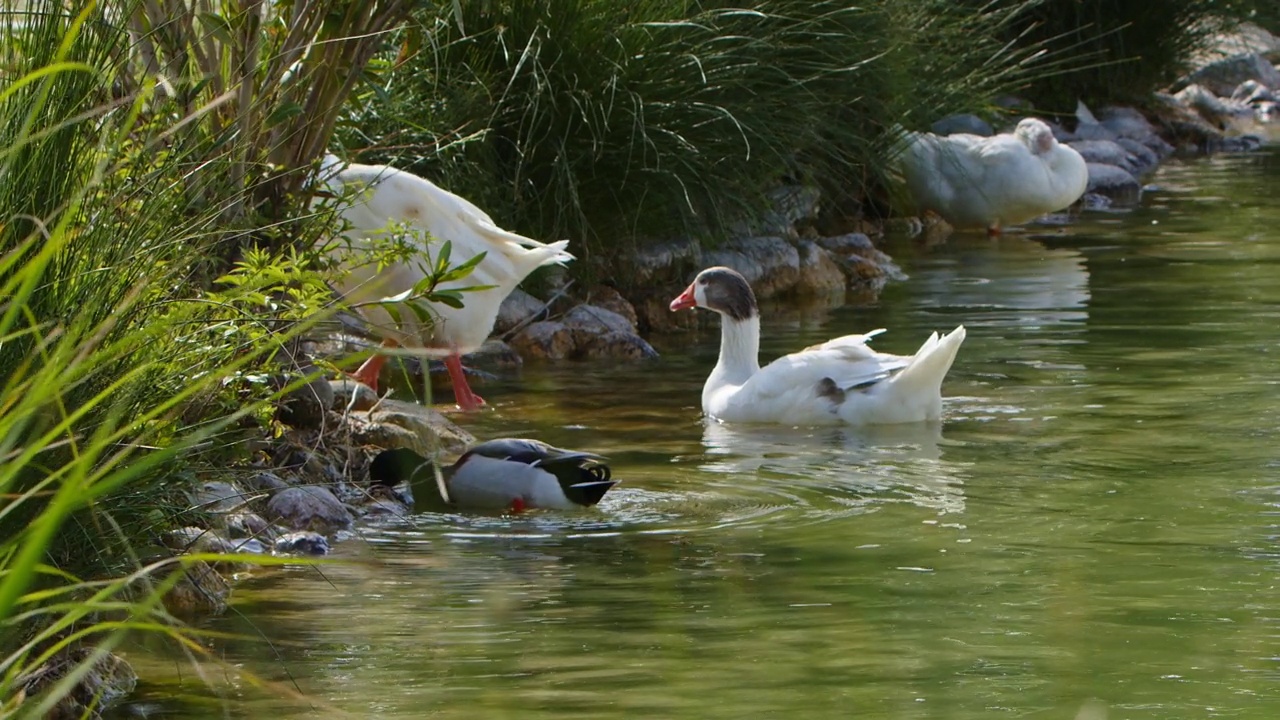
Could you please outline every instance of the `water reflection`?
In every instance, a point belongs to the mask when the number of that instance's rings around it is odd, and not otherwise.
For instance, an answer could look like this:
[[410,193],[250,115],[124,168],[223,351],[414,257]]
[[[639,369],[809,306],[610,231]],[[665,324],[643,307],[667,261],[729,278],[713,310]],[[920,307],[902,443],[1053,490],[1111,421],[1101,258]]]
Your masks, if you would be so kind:
[[844,508],[882,500],[887,496],[908,501],[946,513],[963,512],[962,467],[942,460],[942,423],[914,423],[860,427],[788,427],[722,423],[708,419],[705,424],[703,439],[706,457],[699,467],[704,471],[738,476],[753,475],[773,478],[776,485],[795,488],[820,488],[831,492]]

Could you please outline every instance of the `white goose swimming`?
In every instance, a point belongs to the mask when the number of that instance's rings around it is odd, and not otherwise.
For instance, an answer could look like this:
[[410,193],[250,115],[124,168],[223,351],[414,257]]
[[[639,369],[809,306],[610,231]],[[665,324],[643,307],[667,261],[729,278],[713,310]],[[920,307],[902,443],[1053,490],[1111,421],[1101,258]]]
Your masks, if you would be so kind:
[[899,159],[904,177],[919,210],[935,212],[955,228],[987,228],[990,234],[999,235],[1003,226],[1024,223],[1046,213],[1067,208],[1083,195],[1088,185],[1088,169],[1085,161],[1076,150],[1057,141],[1048,125],[1039,119],[1027,118],[1020,121],[1013,132],[987,137],[968,134],[941,136],[930,133],[907,133],[908,144]]
[[[501,302],[537,267],[573,260],[565,240],[545,244],[498,227],[490,216],[470,202],[418,176],[387,166],[352,164],[344,166],[332,155],[326,157],[320,174],[330,192],[338,195],[353,187],[362,191],[356,200],[341,207],[340,214],[351,224],[350,247],[333,250],[342,270],[337,289],[382,339],[384,347],[406,346],[430,357],[444,357],[458,405],[467,411],[476,409],[485,402],[468,385],[459,356],[478,349],[491,333]],[[442,284],[439,289],[492,285],[489,289],[463,293],[461,308],[432,303],[434,322],[424,324],[402,303],[398,320],[376,301],[410,293],[427,274],[421,264],[431,265],[427,241],[432,238],[436,253],[445,240],[451,243],[450,265],[458,265],[484,252],[484,258],[467,277]],[[375,238],[395,223],[407,223],[411,229],[426,231],[431,238],[416,235],[411,239],[420,255],[379,266],[380,258],[370,252]],[[386,356],[377,352],[354,373],[355,378],[375,389]]]
[[[570,509],[596,505],[617,482],[611,479],[611,472],[603,457],[587,452],[564,450],[536,440],[513,438],[500,438],[471,446],[453,465],[441,468],[450,502],[459,507],[519,512],[528,509]],[[382,451],[372,459],[369,470],[370,479],[374,484],[392,486],[406,480],[415,485],[436,487],[429,475],[435,474],[431,461],[408,448]]]
[[727,267],[711,267],[700,272],[692,284],[669,305],[672,311],[700,306],[722,315],[720,359],[705,383],[702,394],[703,413],[723,422],[770,422],[796,425],[853,424],[885,424],[939,420],[942,408],[940,385],[966,335],[963,325],[941,338],[935,331],[912,357],[875,352],[866,343],[883,329],[837,338],[783,357],[761,369],[758,363],[760,331],[758,306],[753,292],[743,275]]

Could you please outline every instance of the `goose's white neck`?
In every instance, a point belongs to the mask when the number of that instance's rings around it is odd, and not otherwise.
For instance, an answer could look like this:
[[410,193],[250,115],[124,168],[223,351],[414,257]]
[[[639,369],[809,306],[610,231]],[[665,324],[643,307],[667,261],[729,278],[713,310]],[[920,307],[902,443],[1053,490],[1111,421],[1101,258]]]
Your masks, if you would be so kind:
[[760,369],[758,359],[760,328],[758,315],[742,320],[735,320],[722,314],[720,352],[717,364],[710,375],[704,388],[704,400],[709,393],[726,385],[740,386]]

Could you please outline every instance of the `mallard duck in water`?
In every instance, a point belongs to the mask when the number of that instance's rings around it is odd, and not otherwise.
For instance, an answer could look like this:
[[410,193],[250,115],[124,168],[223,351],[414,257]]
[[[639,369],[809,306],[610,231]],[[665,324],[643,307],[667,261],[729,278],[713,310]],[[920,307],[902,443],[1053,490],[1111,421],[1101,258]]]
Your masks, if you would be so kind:
[[[519,511],[530,509],[569,509],[596,505],[618,481],[611,479],[611,471],[604,458],[593,453],[561,449],[536,440],[513,438],[501,438],[473,445],[452,465],[440,468],[450,504],[464,508]],[[434,474],[433,462],[408,448],[381,451],[371,460],[369,475],[371,483],[393,486],[407,480],[416,485],[425,484]]]

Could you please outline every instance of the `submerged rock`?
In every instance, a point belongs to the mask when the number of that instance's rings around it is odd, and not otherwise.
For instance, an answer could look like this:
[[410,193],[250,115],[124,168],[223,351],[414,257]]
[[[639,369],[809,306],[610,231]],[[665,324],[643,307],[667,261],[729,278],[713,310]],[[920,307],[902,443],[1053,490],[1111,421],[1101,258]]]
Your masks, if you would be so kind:
[[703,253],[704,266],[727,266],[741,273],[751,285],[757,296],[761,298],[772,297],[791,290],[797,282],[799,274],[799,255],[797,249],[783,237],[756,237],[731,241],[718,249]]
[[[1143,175],[1156,169],[1160,162],[1160,156],[1151,148],[1137,140],[1121,137],[1115,142],[1129,154],[1129,166],[1126,168],[1136,175]],[[1169,146],[1170,152],[1173,147]]]
[[275,495],[267,505],[267,515],[293,530],[309,530],[329,534],[350,527],[352,520],[350,513],[332,492],[326,488],[314,486],[301,486],[284,490]]
[[1136,205],[1141,199],[1141,184],[1125,169],[1111,165],[1095,163],[1087,163],[1089,178],[1086,192],[1103,195],[1111,199],[1113,205]]
[[138,680],[137,674],[126,660],[112,653],[103,653],[95,660],[98,651],[93,647],[78,645],[55,653],[48,661],[17,679],[17,683],[27,697],[33,697],[49,690],[88,663],[93,664],[71,687],[67,695],[57,702],[49,713],[45,715],[46,720],[79,720],[83,718],[100,719],[103,711],[108,709],[133,692]]
[[551,360],[560,360],[568,358],[573,352],[575,347],[574,333],[562,323],[551,321],[539,321],[531,324],[511,339],[511,345],[526,359]]
[[163,597],[163,605],[172,614],[186,616],[201,614],[220,614],[226,610],[230,587],[226,580],[209,564],[203,561],[189,558],[183,562],[184,568],[176,571],[172,566],[162,567],[155,572],[155,582],[161,582],[169,573],[180,572],[179,579]]
[[286,534],[276,539],[274,546],[274,552],[281,554],[306,555],[326,555],[330,549],[329,542],[324,536],[312,531],[300,531]]

